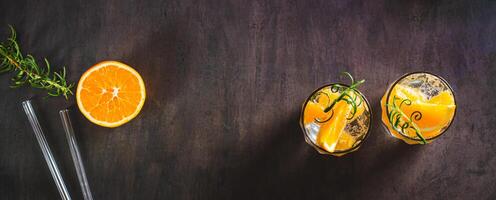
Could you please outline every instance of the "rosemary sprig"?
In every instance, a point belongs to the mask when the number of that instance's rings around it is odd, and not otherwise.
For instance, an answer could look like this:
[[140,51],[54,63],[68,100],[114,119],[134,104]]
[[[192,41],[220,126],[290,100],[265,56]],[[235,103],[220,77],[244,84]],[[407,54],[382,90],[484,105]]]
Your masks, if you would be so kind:
[[326,113],[332,110],[336,103],[340,101],[345,101],[350,105],[352,106],[353,110],[352,115],[349,119],[353,118],[356,113],[357,109],[357,107],[361,105],[362,101],[361,100],[359,104],[355,104],[358,97],[356,94],[354,98],[350,97],[352,96],[348,93],[352,91],[356,92],[357,87],[365,82],[365,80],[361,80],[356,82],[351,74],[347,72],[343,72],[343,74],[349,77],[351,81],[351,85],[348,87],[335,99],[333,101],[324,111]]
[[7,73],[14,73],[14,75],[11,79],[12,83],[11,87],[16,88],[28,84],[32,87],[46,90],[49,96],[63,96],[67,99],[69,95],[74,94],[71,90],[74,86],[74,84],[68,84],[66,80],[66,71],[64,66],[61,72],[55,72],[51,73],[50,69],[50,65],[47,59],[44,59],[45,67],[39,66],[33,56],[29,55],[23,56],[16,40],[16,33],[13,27],[9,25],[11,34],[7,41],[0,43],[0,74]]
[[[419,128],[412,119],[420,120],[422,116],[421,112],[416,111],[412,113],[410,117],[409,117],[401,110],[401,106],[405,105],[409,106],[412,103],[410,99],[401,99],[396,96],[393,96],[392,104],[386,104],[391,110],[387,113],[389,122],[392,128],[403,135],[407,135],[406,132],[409,128],[410,129],[414,130],[417,137],[421,140],[421,144],[427,144],[426,140],[421,133]],[[400,104],[398,105],[394,102],[401,100]]]
[[[332,112],[329,117],[323,120],[318,118],[313,119],[319,123],[324,123],[328,121],[333,117],[334,113],[332,109],[339,101],[344,101],[348,104],[352,106],[352,112],[351,116],[346,119],[350,120],[353,119],[357,111],[358,106],[362,105],[363,100],[359,97],[356,88],[361,84],[365,82],[365,80],[361,80],[357,82],[355,82],[353,77],[350,73],[346,72],[341,73],[349,77],[351,81],[351,85],[341,92],[341,94],[335,99],[330,104],[329,101],[330,97],[324,92],[317,93],[317,95],[321,95],[322,94],[326,96],[327,96],[328,101],[327,105],[329,105],[324,109],[324,113]],[[331,90],[334,92],[338,92],[340,88],[346,87],[344,86],[339,84],[335,84],[331,86]],[[355,92],[354,98],[353,96],[348,93],[353,92],[351,91]],[[359,103],[357,103],[357,100],[359,100]]]

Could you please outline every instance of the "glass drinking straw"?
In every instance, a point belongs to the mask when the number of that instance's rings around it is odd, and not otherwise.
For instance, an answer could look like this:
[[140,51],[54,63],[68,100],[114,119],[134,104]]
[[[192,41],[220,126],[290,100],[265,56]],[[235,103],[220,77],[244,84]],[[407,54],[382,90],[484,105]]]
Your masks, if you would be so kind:
[[76,170],[79,181],[83,195],[85,200],[93,200],[93,199],[87,179],[84,166],[81,157],[79,149],[76,140],[74,132],[70,118],[68,109],[64,109],[59,112],[69,145],[71,154]]
[[40,124],[36,115],[36,113],[32,105],[31,100],[22,101],[22,105],[34,132],[37,140],[41,149],[46,162],[60,194],[63,200],[70,200],[71,198],[64,182],[61,174],[52,153],[48,144],[45,137]]

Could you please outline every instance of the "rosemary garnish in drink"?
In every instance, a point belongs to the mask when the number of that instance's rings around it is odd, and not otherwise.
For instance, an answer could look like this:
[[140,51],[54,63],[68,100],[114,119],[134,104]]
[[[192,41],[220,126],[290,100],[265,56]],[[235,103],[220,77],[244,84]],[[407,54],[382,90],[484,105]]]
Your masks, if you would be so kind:
[[[342,85],[336,84],[331,86],[331,90],[337,92],[344,87],[346,87],[337,98],[332,101],[324,110],[325,113],[331,112],[334,106],[335,106],[337,102],[341,101],[345,101],[348,104],[352,106],[352,111],[351,116],[347,118],[348,120],[352,119],[355,115],[357,111],[357,107],[361,105],[363,101],[359,96],[359,92],[356,89],[359,85],[365,82],[365,80],[361,80],[356,82],[351,74],[347,72],[345,72],[341,73],[349,77],[351,81],[351,85],[348,87]],[[332,118],[333,114],[333,112],[329,118],[325,120],[315,119],[316,122],[323,123],[328,121]],[[350,96],[350,92],[354,92],[355,93],[354,97]],[[359,99],[359,103],[355,103],[358,101]],[[329,98],[328,94],[326,96]]]
[[[385,105],[392,109],[387,113],[387,115],[392,128],[396,131],[403,135],[408,135],[406,131],[410,129],[414,130],[416,135],[420,139],[422,144],[427,144],[426,140],[421,133],[419,127],[412,121],[415,120],[419,121],[422,117],[422,113],[418,111],[414,111],[409,117],[401,110],[401,106],[405,105],[410,106],[413,102],[409,99],[401,99],[397,97],[393,96],[392,104],[387,104]],[[401,100],[401,101],[398,106],[395,102]]]
[[73,94],[71,90],[74,86],[72,83],[68,84],[66,80],[66,72],[65,67],[62,68],[62,72],[55,72],[51,73],[50,69],[50,65],[47,59],[44,59],[45,63],[45,67],[39,66],[33,56],[29,55],[23,56],[16,40],[16,33],[13,27],[9,26],[12,35],[4,42],[0,43],[0,74],[11,72],[15,74],[12,79],[12,88],[16,88],[28,84],[32,87],[46,90],[49,96],[63,96],[67,99],[69,95]]

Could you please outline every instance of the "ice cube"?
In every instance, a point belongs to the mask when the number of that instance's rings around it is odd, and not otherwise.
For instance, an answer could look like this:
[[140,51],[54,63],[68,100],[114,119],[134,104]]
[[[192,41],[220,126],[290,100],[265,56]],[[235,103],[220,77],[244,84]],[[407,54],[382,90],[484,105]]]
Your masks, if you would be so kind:
[[408,85],[409,86],[413,88],[417,88],[421,87],[424,83],[424,81],[420,79],[418,80],[414,80],[409,82]]
[[442,89],[434,86],[435,85],[428,84],[424,84],[419,88],[423,95],[429,100],[433,97],[437,95],[438,95],[441,90]]
[[351,122],[346,125],[345,130],[347,132],[352,136],[355,137],[359,137],[365,134],[366,134],[368,128],[369,122],[369,117],[367,116],[368,112],[364,112],[364,113]]
[[314,143],[316,143],[317,136],[319,132],[320,128],[320,126],[314,122],[312,122],[305,125],[305,130],[306,128],[308,138]]

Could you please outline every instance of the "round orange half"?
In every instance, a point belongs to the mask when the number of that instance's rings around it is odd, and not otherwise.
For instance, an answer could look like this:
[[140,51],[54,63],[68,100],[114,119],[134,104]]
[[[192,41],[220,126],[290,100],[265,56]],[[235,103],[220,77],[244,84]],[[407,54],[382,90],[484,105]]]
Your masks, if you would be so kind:
[[76,93],[77,104],[82,114],[90,121],[98,125],[106,127],[116,127],[126,123],[138,115],[144,104],[146,95],[144,82],[138,72],[126,64],[116,61],[103,61],[93,66],[84,73],[79,81]]

